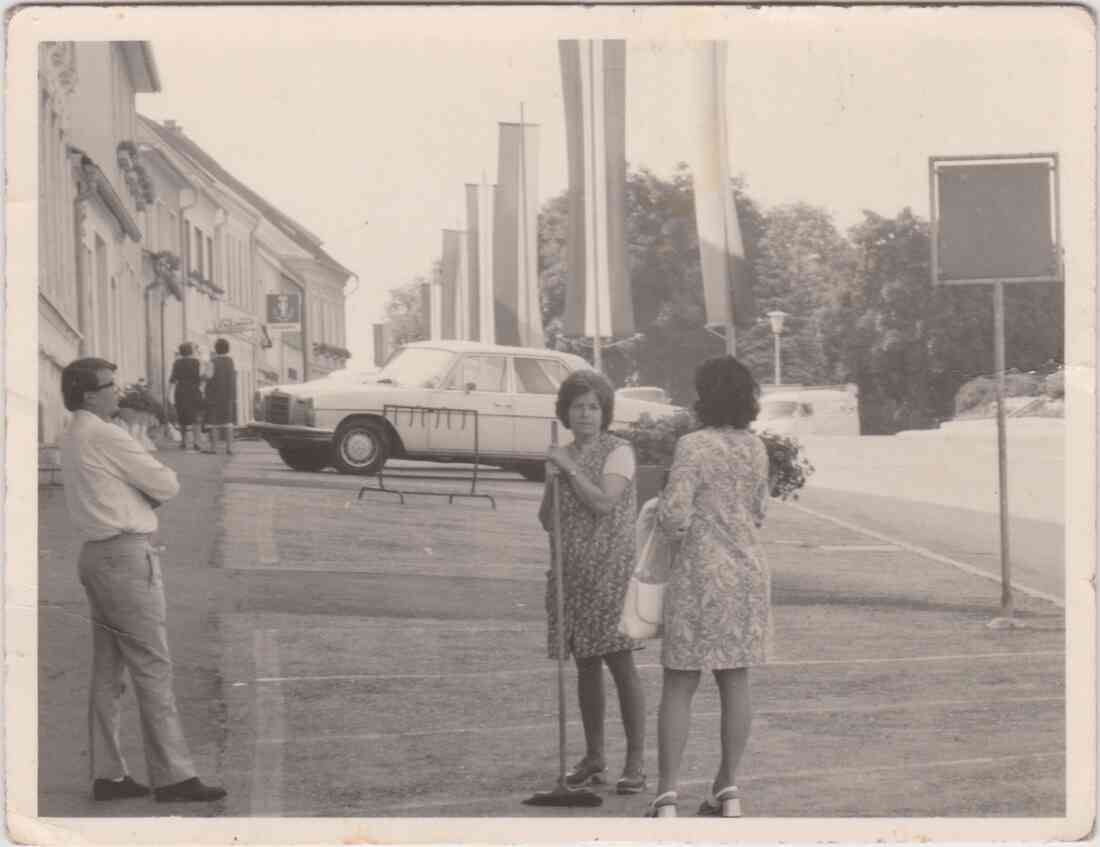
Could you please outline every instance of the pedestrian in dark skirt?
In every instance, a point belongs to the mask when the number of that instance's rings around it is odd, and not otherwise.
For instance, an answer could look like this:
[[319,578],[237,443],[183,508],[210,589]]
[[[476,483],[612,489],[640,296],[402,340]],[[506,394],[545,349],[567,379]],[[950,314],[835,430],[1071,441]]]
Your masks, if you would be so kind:
[[173,365],[170,382],[174,387],[174,400],[177,418],[181,433],[181,449],[185,450],[190,446],[197,450],[201,449],[199,442],[199,424],[203,403],[201,384],[200,363],[194,355],[194,348],[191,343],[185,342],[179,345],[178,356]]
[[225,338],[218,338],[214,346],[215,355],[211,358],[205,392],[206,406],[206,423],[210,432],[209,448],[206,452],[217,453],[218,432],[221,432],[226,445],[226,454],[233,454],[234,425],[237,415],[236,386],[236,372],[233,360],[229,355],[229,343]]

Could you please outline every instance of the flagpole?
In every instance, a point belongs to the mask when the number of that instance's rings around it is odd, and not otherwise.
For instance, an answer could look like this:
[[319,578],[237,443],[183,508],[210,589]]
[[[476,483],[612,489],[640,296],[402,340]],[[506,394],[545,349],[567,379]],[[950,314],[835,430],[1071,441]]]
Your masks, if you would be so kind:
[[[592,292],[594,303],[593,363],[597,372],[603,373],[602,361],[600,307],[601,287],[600,268],[597,254],[599,235],[597,222],[599,217],[596,207],[596,187],[592,184],[589,188],[590,203],[589,218],[591,222],[593,255],[591,259],[592,274],[595,281]],[[589,74],[591,123],[593,130],[591,134],[593,175],[596,171],[596,158],[601,151],[597,147],[595,128],[596,124],[595,85],[596,87],[595,39],[588,39],[589,55],[589,66],[591,70]]]
[[[517,297],[517,332],[521,346],[527,346],[530,339],[530,332],[526,330],[526,319],[530,312],[530,280],[528,274],[529,265],[526,227],[527,221],[526,208],[528,204],[525,141],[525,105],[521,100],[520,107],[520,168],[519,215],[521,248],[523,297]],[[522,311],[518,308],[520,302],[525,303]]]

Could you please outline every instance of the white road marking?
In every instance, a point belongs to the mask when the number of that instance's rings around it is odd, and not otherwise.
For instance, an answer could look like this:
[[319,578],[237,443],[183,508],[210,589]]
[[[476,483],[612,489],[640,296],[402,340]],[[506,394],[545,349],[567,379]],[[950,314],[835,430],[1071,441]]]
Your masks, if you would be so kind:
[[[995,582],[1000,583],[1001,577],[999,573],[992,573],[925,548],[878,532],[862,526],[792,502],[785,502],[786,506],[832,523],[854,532],[870,537],[939,563],[951,566],[969,574]],[[1065,600],[1013,581],[1013,589],[1029,596],[1049,602],[1063,609]]]
[[[556,666],[513,669],[487,669],[476,671],[440,673],[392,673],[277,676],[258,677],[254,681],[258,683],[320,682],[335,681],[448,679],[525,676],[533,676],[556,673]],[[1032,658],[1048,656],[1064,657],[1064,650],[1046,650],[1040,651],[980,653],[976,654],[951,654],[924,656],[875,657],[862,657],[827,659],[781,660],[771,661],[753,670],[761,671],[772,666],[804,666],[870,664],[883,664],[921,662],[960,661],[1011,658]],[[640,670],[662,669],[663,665],[656,663],[643,663],[635,666]]]
[[[254,816],[281,816],[283,797],[283,770],[284,748],[281,740],[286,734],[286,711],[283,690],[276,686],[257,686],[256,691],[256,738],[252,769],[252,788],[250,814]],[[280,670],[277,630],[266,629],[254,631],[254,661],[257,672],[277,676]]]
[[[868,705],[844,705],[765,709],[754,710],[754,718],[778,717],[792,715],[804,715],[850,713],[870,714],[921,708],[985,707],[1019,704],[1064,703],[1064,696],[1040,696],[986,700],[930,700]],[[342,734],[328,734],[267,739],[273,743],[288,744],[309,744],[331,742],[377,741],[390,739],[427,737],[439,735],[477,734],[492,735],[508,732],[528,732],[552,729],[558,725],[554,720],[539,723],[439,728],[420,730]],[[720,717],[720,711],[693,712],[693,717],[699,719]],[[566,726],[581,727],[580,720],[569,720]]]

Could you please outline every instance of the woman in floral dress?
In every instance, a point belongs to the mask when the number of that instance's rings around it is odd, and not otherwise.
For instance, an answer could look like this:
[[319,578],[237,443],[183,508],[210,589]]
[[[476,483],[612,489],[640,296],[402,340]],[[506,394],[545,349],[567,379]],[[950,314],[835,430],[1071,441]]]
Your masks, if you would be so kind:
[[607,380],[595,371],[582,371],[571,374],[561,385],[557,401],[557,416],[574,436],[573,444],[548,448],[548,478],[539,517],[548,533],[552,528],[552,477],[560,479],[560,489],[564,622],[556,620],[556,580],[552,570],[548,573],[547,600],[549,656],[557,659],[557,627],[562,624],[566,657],[572,653],[578,670],[578,697],[586,741],[586,754],[565,777],[572,787],[604,782],[606,769],[604,734],[605,703],[603,665],[607,664],[616,685],[627,742],[626,764],[616,787],[620,794],[639,793],[645,786],[643,767],[645,710],[643,689],[631,652],[642,645],[618,632],[626,590],[635,562],[635,520],[634,455],[630,444],[606,432],[613,418],[614,392]]
[[730,355],[706,360],[696,371],[696,413],[703,427],[680,439],[659,507],[659,524],[669,540],[678,545],[665,597],[662,660],[664,672],[659,718],[659,792],[648,813],[664,817],[675,814],[680,767],[690,725],[691,702],[703,670],[713,672],[721,703],[720,737],[722,756],[710,793],[698,811],[703,815],[739,816],[741,808],[734,777],[747,742],[751,721],[748,667],[766,663],[771,633],[770,575],[758,532],[763,523],[769,491],[769,461],[764,443],[746,428],[757,415],[759,387],[747,369]]

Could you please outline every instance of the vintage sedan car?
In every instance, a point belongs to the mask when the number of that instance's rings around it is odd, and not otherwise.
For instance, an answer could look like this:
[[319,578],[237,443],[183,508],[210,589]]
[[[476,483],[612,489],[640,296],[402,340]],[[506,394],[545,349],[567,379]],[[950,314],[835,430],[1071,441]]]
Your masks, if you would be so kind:
[[[414,342],[398,350],[369,384],[327,387],[315,393],[272,391],[262,399],[254,427],[292,469],[319,470],[330,465],[348,474],[376,474],[391,457],[437,461],[479,462],[516,470],[529,479],[541,479],[559,385],[572,371],[591,368],[584,358],[548,349],[511,347],[450,340]],[[618,398],[612,428],[629,426],[644,412],[656,418],[676,411],[676,407],[627,398]],[[562,443],[571,440],[567,430],[562,430]]]

